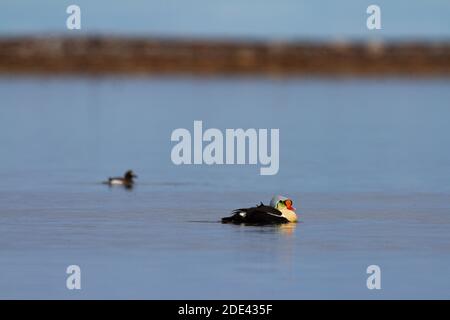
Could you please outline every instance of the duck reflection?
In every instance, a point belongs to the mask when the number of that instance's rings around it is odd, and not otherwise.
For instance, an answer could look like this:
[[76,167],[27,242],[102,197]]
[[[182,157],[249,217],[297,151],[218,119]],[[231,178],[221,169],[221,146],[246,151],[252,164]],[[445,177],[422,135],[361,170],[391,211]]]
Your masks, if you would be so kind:
[[293,237],[298,223],[286,223],[288,224],[284,224],[278,225],[275,227],[277,231],[278,232],[283,235],[289,237]]

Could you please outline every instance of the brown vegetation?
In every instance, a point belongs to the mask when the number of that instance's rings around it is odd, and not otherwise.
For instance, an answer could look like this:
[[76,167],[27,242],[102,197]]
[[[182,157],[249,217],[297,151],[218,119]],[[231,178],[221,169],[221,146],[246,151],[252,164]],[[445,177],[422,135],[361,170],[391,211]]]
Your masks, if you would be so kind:
[[162,39],[138,39],[99,37],[73,38],[31,38],[23,37],[0,39],[0,73],[89,73],[94,74],[115,73],[131,74],[135,73],[148,74],[229,74],[334,75],[450,75],[450,43],[330,43],[221,41]]

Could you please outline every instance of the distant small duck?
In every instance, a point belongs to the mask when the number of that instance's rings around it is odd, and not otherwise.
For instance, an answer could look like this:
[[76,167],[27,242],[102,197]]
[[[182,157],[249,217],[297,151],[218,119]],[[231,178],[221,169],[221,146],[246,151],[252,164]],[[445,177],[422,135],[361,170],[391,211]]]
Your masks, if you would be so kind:
[[274,196],[271,201],[269,206],[264,205],[262,202],[259,206],[248,208],[237,209],[233,211],[233,216],[222,218],[222,223],[246,224],[253,225],[280,224],[292,222],[297,222],[297,216],[291,199],[281,196]]
[[129,188],[133,187],[134,183],[134,178],[137,178],[137,176],[132,170],[128,170],[124,175],[123,177],[111,177],[105,182],[103,183],[110,185],[110,186],[119,185]]

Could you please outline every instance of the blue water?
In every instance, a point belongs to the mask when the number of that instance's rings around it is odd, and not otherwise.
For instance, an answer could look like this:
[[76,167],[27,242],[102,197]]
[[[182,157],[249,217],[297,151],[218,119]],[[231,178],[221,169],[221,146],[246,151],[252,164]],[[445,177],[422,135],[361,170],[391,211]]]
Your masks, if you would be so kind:
[[[450,83],[449,79],[417,80],[342,79],[181,78],[113,78],[13,77],[3,76],[0,80],[0,298],[289,298],[450,298],[450,281],[447,274],[450,263],[450,148]],[[258,165],[175,166],[170,159],[172,129],[181,128],[192,129],[194,120],[202,120],[205,128],[280,128],[280,172],[274,176],[260,176]],[[280,227],[244,227],[224,225],[217,222],[232,209],[269,201],[274,193],[290,196],[299,210],[301,223]],[[138,185],[131,191],[103,186],[100,182],[112,175],[120,175],[130,167],[139,174]],[[78,264],[82,270],[82,291],[66,290],[66,266]],[[374,263],[382,268],[382,289],[371,291],[366,288],[366,267]]]
[[[189,1],[175,0],[130,1],[126,3],[101,0],[54,1],[50,0],[31,1],[23,0],[3,0],[0,6],[0,35],[68,33],[72,35],[87,34],[117,34],[163,36],[255,38],[333,40],[358,39],[367,40],[394,39],[450,39],[450,2],[441,0],[414,1],[402,0],[393,1],[385,0],[347,0],[343,1],[325,0],[310,1],[306,0],[267,0],[263,1],[249,0],[193,0]],[[74,3],[80,6],[82,22],[80,31],[70,31],[66,29],[66,8]],[[367,7],[373,4],[380,5],[382,29],[373,31],[366,28]]]

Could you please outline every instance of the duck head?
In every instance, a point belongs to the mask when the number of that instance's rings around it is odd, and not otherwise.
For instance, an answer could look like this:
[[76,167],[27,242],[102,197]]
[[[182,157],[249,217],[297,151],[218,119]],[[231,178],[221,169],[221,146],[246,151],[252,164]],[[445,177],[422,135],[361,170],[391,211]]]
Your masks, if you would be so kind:
[[270,206],[280,211],[284,217],[288,219],[291,222],[296,222],[297,220],[297,216],[295,210],[296,210],[293,206],[293,201],[290,199],[286,197],[277,195],[273,197],[270,203]]
[[285,208],[289,210],[295,211],[296,210],[293,206],[293,202],[292,200],[288,198],[283,196],[278,195],[273,197],[269,205],[277,209]]
[[139,177],[131,170],[128,170],[124,175],[124,179],[129,182],[132,182],[134,178],[135,178]]

